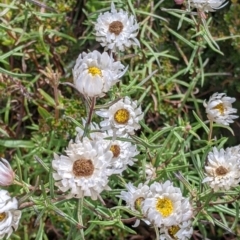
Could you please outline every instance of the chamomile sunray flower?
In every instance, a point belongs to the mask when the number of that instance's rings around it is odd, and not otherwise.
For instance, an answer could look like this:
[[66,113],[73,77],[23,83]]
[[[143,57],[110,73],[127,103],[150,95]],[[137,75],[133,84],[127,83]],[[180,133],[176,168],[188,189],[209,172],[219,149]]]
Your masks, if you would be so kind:
[[56,180],[55,184],[61,191],[65,192],[70,190],[69,197],[82,198],[88,196],[95,200],[100,197],[100,193],[104,190],[110,190],[108,183],[108,179],[112,172],[109,168],[109,164],[111,160],[112,156],[112,152],[109,150],[104,148],[101,141],[92,141],[85,137],[81,140],[74,142],[70,141],[69,145],[66,151],[67,156],[54,154],[54,159],[52,162],[52,166],[55,171],[53,174],[53,178]]
[[239,159],[238,155],[233,154],[231,153],[233,152],[228,149],[226,152],[222,147],[219,151],[216,147],[214,147],[212,153],[211,151],[208,155],[208,159],[206,167],[205,165],[206,178],[204,178],[202,182],[204,183],[208,183],[211,188],[215,191],[222,190],[228,190],[232,187],[237,187],[240,181],[240,172]]
[[226,0],[187,0],[189,5],[193,8],[196,8],[202,12],[212,12],[217,10],[225,6],[229,2]]
[[150,186],[149,193],[143,203],[142,207],[142,211],[146,218],[154,225],[160,228],[164,226],[167,227],[180,224],[182,222],[189,220],[192,216],[192,209],[188,199],[183,197],[180,189],[173,186],[172,182],[168,181],[163,183],[155,182]]
[[141,212],[141,209],[143,201],[145,200],[149,191],[149,186],[145,184],[141,183],[136,187],[130,182],[125,185],[127,191],[121,191],[120,195],[118,197],[122,199],[126,202],[126,206],[130,208],[133,211]]
[[4,190],[0,190],[0,239],[3,239],[6,234],[8,239],[14,230],[17,230],[21,216],[21,212],[22,211],[18,210],[18,202],[16,198],[14,196],[13,198],[9,195],[8,191]]
[[134,131],[139,129],[140,127],[139,121],[143,119],[143,114],[140,106],[138,106],[137,101],[132,101],[129,97],[125,97],[114,104],[107,109],[102,109],[98,111],[95,113],[101,117],[105,118],[106,119],[101,122],[100,123],[101,129],[105,131],[106,130],[112,129],[116,135],[123,135],[126,133],[130,134],[134,134]]
[[189,240],[191,237],[193,233],[192,221],[185,221],[179,224],[168,227],[166,227],[164,226],[160,228],[160,235],[159,240]]
[[141,46],[137,38],[139,26],[134,16],[129,14],[121,9],[117,11],[113,2],[112,1],[111,8],[111,12],[106,12],[99,15],[95,24],[95,31],[96,39],[105,49],[105,50],[109,49],[115,52],[118,50],[123,51],[131,46]]
[[127,69],[118,61],[114,61],[113,57],[108,55],[107,52],[101,53],[95,50],[93,52],[87,53],[84,52],[80,54],[76,61],[76,63],[73,69],[73,76],[74,84],[77,90],[85,96],[92,97],[102,97],[114,84],[118,82],[120,78],[124,75]]
[[[139,153],[137,150],[137,146],[129,141],[128,142],[129,138],[127,134],[121,136],[122,140],[113,139],[113,133],[111,130],[107,131],[101,132],[99,127],[96,123],[92,122],[90,128],[92,132],[90,134],[91,139],[99,141],[101,141],[103,146],[105,149],[109,149],[112,153],[113,154],[109,164],[109,168],[112,169],[112,174],[120,174],[125,170],[126,170],[128,166],[132,166],[136,160],[136,158],[135,158]],[[83,130],[79,128],[75,128],[78,133],[76,138],[81,139],[83,132]],[[85,124],[85,120],[83,124],[84,126]],[[126,141],[123,140],[126,139]]]
[[204,106],[206,109],[207,116],[209,120],[220,124],[227,125],[234,122],[233,119],[239,118],[237,117],[239,116],[233,114],[237,112],[237,109],[236,109],[232,107],[232,103],[237,99],[226,96],[225,97],[225,93],[214,93],[210,98],[208,102],[204,101]]
[[[126,202],[126,206],[134,212],[142,213],[142,205],[147,196],[147,195],[149,191],[149,186],[146,184],[141,183],[136,187],[130,182],[125,185],[127,191],[121,191],[120,195],[116,196],[118,197]],[[140,223],[140,219],[137,219],[133,227],[137,227]],[[145,223],[150,224],[150,222],[145,218],[141,218]]]

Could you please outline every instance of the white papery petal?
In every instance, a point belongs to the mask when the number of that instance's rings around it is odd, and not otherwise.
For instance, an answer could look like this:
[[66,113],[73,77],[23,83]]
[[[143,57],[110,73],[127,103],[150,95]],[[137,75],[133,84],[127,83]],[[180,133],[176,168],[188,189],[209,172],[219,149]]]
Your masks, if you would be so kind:
[[[140,127],[139,121],[143,119],[143,114],[140,107],[137,107],[137,101],[132,101],[129,97],[125,97],[125,98],[120,100],[107,109],[102,109],[98,111],[96,111],[96,114],[106,119],[101,122],[100,121],[100,125],[104,131],[107,130],[112,129],[118,136],[123,135],[126,133],[130,134],[134,134],[134,131],[139,129]],[[127,122],[123,124],[118,123],[114,118],[115,113],[120,109],[124,109],[128,111],[129,115],[129,118]]]
[[[225,94],[223,93],[214,93],[210,98],[208,102],[209,103],[204,102],[204,106],[206,109],[207,116],[210,121],[213,121],[217,123],[225,125],[230,125],[228,124],[233,123],[233,119],[239,118],[237,117],[239,116],[233,114],[237,112],[237,109],[233,108],[232,107],[232,103],[236,100],[235,98],[225,97]],[[216,106],[221,106],[221,108],[220,108]]]
[[[114,61],[113,57],[109,55],[105,52],[101,54],[101,53],[95,50],[95,51],[88,53],[82,52],[84,53],[80,54],[73,69],[73,76],[74,84],[77,90],[84,95],[90,97],[100,97],[104,96],[104,93],[108,92],[113,85],[118,82],[120,77],[126,72],[126,68],[118,61]],[[101,75],[97,74],[93,75],[88,69],[92,67],[95,67],[101,71]]]
[[212,12],[225,6],[228,2],[227,0],[187,0],[188,2],[192,8],[196,8],[202,11],[208,12],[208,11]]
[[3,238],[6,234],[8,239],[11,234],[12,234],[14,228],[15,231],[18,227],[21,216],[21,212],[22,211],[18,210],[18,202],[16,198],[15,197],[11,198],[9,194],[6,190],[0,190],[0,214],[5,214],[5,216],[0,222],[0,238]]
[[[122,10],[117,11],[115,8],[114,4],[112,1],[111,8],[111,12],[107,12],[101,13],[98,17],[97,21],[95,24],[95,31],[96,39],[106,50],[109,49],[113,51],[118,51],[116,50],[124,51],[124,50],[132,45],[135,46],[140,46],[140,44],[137,38],[136,37],[138,33],[139,26],[134,16],[130,15],[126,12]],[[109,31],[109,27],[112,22],[115,22],[113,21],[118,21],[122,23],[123,25],[123,29],[118,35]]]
[[[210,187],[214,189],[215,191],[220,190],[228,190],[232,187],[237,187],[240,181],[240,170],[239,155],[238,150],[239,152],[239,147],[227,148],[226,151],[223,149],[218,150],[215,146],[212,153],[211,151],[208,155],[208,164],[205,168],[206,175],[206,179],[205,177],[202,182],[204,183],[208,183]],[[219,174],[218,170],[220,167],[225,169],[227,173],[223,174]]]

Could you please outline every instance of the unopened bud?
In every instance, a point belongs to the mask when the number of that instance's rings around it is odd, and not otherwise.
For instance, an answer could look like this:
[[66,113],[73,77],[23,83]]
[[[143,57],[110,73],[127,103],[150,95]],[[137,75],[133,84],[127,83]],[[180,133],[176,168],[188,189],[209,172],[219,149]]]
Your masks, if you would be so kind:
[[174,0],[177,5],[179,5],[183,4],[184,0]]
[[0,186],[8,186],[12,184],[15,178],[15,174],[12,169],[8,161],[2,158],[0,162]]

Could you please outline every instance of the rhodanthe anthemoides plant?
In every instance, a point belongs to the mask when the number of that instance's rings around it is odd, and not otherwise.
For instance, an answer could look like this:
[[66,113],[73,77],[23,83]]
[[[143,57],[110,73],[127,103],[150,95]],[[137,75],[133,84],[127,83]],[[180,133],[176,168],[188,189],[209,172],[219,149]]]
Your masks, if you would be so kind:
[[[5,154],[0,153],[0,239],[79,239],[83,240],[114,239],[198,240],[203,239],[226,239],[227,234],[237,237],[240,199],[240,156],[238,111],[239,103],[237,93],[224,87],[235,83],[235,73],[229,74],[225,62],[218,66],[215,62],[224,57],[224,40],[231,40],[237,36],[225,36],[225,29],[220,31],[220,24],[227,16],[222,17],[232,6],[225,0],[168,0],[146,2],[128,0],[103,2],[90,0],[72,7],[72,12],[67,7],[69,3],[49,1],[51,6],[44,3],[25,2],[20,4],[14,1],[0,13],[3,26],[0,31],[3,41],[0,72],[0,87],[10,81],[11,87],[4,89],[8,94],[0,103],[6,105],[0,112],[0,149],[4,149]],[[18,17],[15,23],[16,9],[24,11],[24,26],[12,25],[23,21]],[[33,22],[33,15],[37,22],[29,34],[27,26]],[[4,49],[11,49],[6,54]]]

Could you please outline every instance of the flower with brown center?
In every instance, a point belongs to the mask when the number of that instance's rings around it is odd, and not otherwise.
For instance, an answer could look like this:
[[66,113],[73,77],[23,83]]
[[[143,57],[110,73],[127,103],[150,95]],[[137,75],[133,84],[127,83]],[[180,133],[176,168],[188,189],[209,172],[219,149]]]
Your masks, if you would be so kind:
[[215,146],[212,152],[211,151],[208,155],[208,159],[207,164],[205,167],[206,174],[206,178],[204,178],[203,183],[208,183],[210,187],[214,189],[216,191],[220,189],[221,190],[228,190],[232,187],[238,186],[238,185],[240,181],[240,166],[238,149],[237,147],[236,152],[234,148],[233,149],[229,148],[226,151],[223,149],[218,150]]
[[137,38],[138,31],[139,27],[134,16],[129,14],[121,9],[118,12],[115,8],[113,1],[111,7],[111,12],[106,12],[99,15],[95,24],[95,30],[96,40],[107,50],[109,49],[113,51],[119,51],[117,50],[123,51],[131,46],[141,46]]
[[89,139],[85,136],[82,141],[77,137],[74,144],[71,140],[66,151],[67,156],[54,154],[54,160],[52,161],[52,165],[54,170],[53,177],[56,180],[55,185],[59,187],[59,189],[65,192],[70,190],[69,197],[82,198],[86,196],[90,196],[94,200],[100,197],[100,193],[104,190],[109,190],[108,183],[108,178],[112,173],[110,166],[111,161],[112,157],[112,152],[108,148],[108,147],[102,140],[96,139]]

